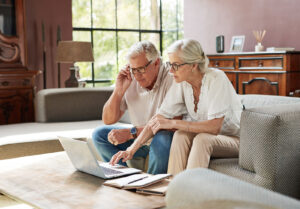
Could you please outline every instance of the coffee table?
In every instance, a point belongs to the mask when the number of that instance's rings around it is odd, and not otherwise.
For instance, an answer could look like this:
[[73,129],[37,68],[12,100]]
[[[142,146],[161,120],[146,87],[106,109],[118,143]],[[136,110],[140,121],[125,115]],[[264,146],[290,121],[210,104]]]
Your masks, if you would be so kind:
[[105,186],[102,184],[105,180],[76,170],[71,163],[65,152],[55,153],[31,156],[0,161],[0,192],[8,196],[31,205],[37,208],[70,208],[74,209],[103,208],[159,208],[165,206],[164,197],[160,196],[146,195],[138,194],[134,192]]

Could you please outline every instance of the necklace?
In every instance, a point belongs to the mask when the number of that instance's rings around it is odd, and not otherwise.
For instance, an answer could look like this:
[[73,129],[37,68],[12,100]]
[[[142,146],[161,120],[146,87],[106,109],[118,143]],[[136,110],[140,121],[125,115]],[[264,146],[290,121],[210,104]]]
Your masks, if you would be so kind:
[[200,88],[198,89],[194,89],[193,87],[193,91],[194,103],[194,112],[197,112],[199,99],[200,93]]

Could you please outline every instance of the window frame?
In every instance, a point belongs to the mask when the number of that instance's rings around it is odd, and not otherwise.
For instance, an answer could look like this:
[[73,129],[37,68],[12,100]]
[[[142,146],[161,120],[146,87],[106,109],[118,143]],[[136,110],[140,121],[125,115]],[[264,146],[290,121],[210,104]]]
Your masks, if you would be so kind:
[[[90,32],[92,48],[94,45],[94,40],[93,35],[94,31],[106,31],[115,32],[116,44],[116,59],[117,69],[119,69],[119,58],[118,54],[119,50],[118,37],[118,32],[138,32],[139,34],[139,41],[141,41],[142,32],[143,33],[150,33],[159,34],[159,50],[161,54],[162,57],[163,53],[163,36],[165,32],[176,32],[176,40],[178,40],[180,30],[181,31],[183,30],[179,28],[179,20],[178,16],[179,8],[179,0],[176,0],[176,29],[173,29],[163,30],[162,4],[162,0],[159,0],[159,16],[160,22],[159,29],[157,30],[141,29],[141,0],[138,0],[138,18],[139,28],[137,29],[130,29],[118,28],[118,0],[115,0],[115,20],[116,28],[111,28],[93,27],[93,1],[97,1],[95,0],[90,0],[91,9],[90,10],[90,19],[91,27],[73,27],[73,32]],[[88,84],[93,84],[93,87],[95,87],[95,84],[102,83],[110,83],[115,79],[95,79],[95,70],[94,63],[91,63],[92,77],[92,79],[88,79],[82,80]]]

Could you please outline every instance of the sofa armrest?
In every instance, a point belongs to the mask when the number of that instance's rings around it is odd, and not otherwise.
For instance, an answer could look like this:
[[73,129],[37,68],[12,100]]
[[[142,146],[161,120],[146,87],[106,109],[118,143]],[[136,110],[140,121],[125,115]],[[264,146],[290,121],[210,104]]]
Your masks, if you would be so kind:
[[264,186],[275,191],[298,198],[300,198],[300,178],[299,180],[300,167],[300,103],[291,104],[277,105],[250,109],[243,111],[241,118],[240,149],[239,156],[239,164],[242,168],[252,172],[259,176]]
[[205,203],[212,201],[243,201],[266,205],[270,207],[259,207],[258,208],[284,208],[295,209],[300,207],[300,202],[297,200],[263,188],[240,180],[205,168],[198,168],[187,170],[175,176],[169,185],[166,196],[166,202],[167,208],[177,209],[186,208],[190,209],[211,208],[257,208],[257,207],[216,207],[205,207]]
[[102,116],[102,110],[105,103],[111,95],[113,88],[109,87],[105,88],[101,87],[102,88],[69,88],[49,89],[45,89],[38,92],[35,99],[35,120],[38,122],[60,122],[75,121],[96,120],[100,120]]

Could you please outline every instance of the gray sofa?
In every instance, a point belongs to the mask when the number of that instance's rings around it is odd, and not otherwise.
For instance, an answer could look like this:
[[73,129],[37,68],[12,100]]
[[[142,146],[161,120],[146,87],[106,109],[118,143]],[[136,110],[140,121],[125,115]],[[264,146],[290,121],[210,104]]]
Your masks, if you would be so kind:
[[240,179],[277,192],[297,198],[300,198],[300,98],[283,97],[256,95],[241,95],[242,101],[245,107],[241,117],[240,144],[239,157],[232,159],[212,159],[208,168]]
[[[300,167],[300,158],[299,154],[300,150],[299,116],[300,98],[272,96],[258,95],[240,95],[242,102],[246,108],[242,114],[241,125],[241,141],[239,158],[231,159],[211,159],[210,168],[217,171],[284,194],[298,198],[300,197],[300,183],[299,179]],[[69,89],[48,89],[39,91],[36,96],[36,122],[32,123],[5,125],[0,127],[0,159],[52,152],[63,150],[57,137],[59,135],[77,138],[90,138],[94,128],[104,123],[101,120],[101,112],[104,104],[112,92],[112,88],[97,88],[93,89],[75,88]],[[118,124],[126,127],[130,127],[128,116],[125,115]],[[144,159],[140,159],[135,165],[144,166]]]

